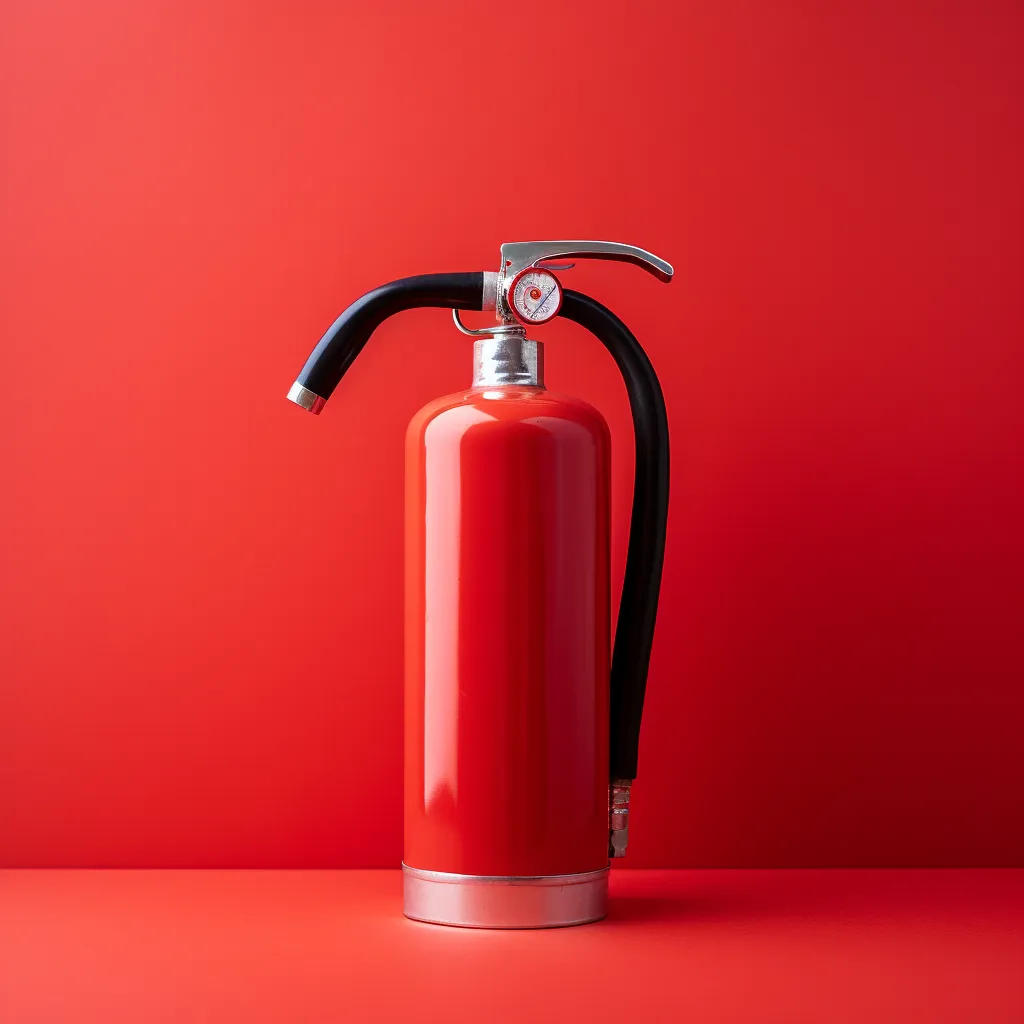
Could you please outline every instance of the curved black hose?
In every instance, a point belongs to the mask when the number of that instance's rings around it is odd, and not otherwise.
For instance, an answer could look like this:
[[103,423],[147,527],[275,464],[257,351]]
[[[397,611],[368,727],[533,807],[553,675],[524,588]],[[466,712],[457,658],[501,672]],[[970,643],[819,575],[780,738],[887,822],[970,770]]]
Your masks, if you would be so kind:
[[659,381],[648,357],[629,329],[605,306],[580,292],[565,290],[560,315],[585,327],[603,343],[615,360],[624,379],[632,413],[636,455],[633,503],[624,580],[612,658],[610,688],[610,779],[630,780],[636,778],[640,727],[663,567],[669,496],[669,435],[666,409]]
[[385,319],[402,310],[425,306],[481,311],[483,307],[483,272],[420,275],[393,281],[364,295],[347,308],[325,333],[307,360],[295,382],[324,399],[328,399],[373,332]]
[[[669,443],[667,417],[660,384],[648,357],[627,327],[606,306],[580,293],[566,289],[560,315],[588,329],[604,344],[615,360],[624,379],[632,412],[636,451],[634,492],[626,566],[611,666],[610,779],[636,778],[640,726],[663,567],[669,488]],[[295,382],[326,401],[378,325],[394,313],[420,306],[481,310],[483,305],[483,272],[419,275],[394,281],[364,295],[344,311],[322,337]]]

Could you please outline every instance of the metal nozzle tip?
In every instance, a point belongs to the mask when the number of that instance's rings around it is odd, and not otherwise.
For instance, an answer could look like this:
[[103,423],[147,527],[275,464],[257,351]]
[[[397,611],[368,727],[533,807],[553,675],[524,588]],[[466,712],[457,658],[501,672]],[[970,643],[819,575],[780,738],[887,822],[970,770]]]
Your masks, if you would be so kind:
[[324,406],[326,400],[303,386],[299,382],[295,382],[290,389],[287,396],[289,400],[315,415],[319,414]]

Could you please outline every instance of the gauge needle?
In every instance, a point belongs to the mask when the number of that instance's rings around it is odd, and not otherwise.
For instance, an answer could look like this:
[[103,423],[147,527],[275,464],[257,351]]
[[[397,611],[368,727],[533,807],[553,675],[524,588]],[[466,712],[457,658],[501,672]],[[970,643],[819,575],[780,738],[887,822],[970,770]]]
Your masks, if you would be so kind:
[[553,284],[549,290],[537,304],[534,308],[534,313],[539,311],[557,287],[557,284]]

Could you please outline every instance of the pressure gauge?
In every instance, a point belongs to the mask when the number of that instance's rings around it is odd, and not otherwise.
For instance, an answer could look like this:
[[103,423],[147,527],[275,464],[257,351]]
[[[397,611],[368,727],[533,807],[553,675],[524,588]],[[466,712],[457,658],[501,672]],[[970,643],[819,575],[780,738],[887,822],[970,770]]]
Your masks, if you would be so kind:
[[526,326],[543,324],[554,318],[559,312],[562,302],[562,290],[559,282],[551,271],[535,267],[528,267],[516,275],[508,290],[508,303],[516,319]]

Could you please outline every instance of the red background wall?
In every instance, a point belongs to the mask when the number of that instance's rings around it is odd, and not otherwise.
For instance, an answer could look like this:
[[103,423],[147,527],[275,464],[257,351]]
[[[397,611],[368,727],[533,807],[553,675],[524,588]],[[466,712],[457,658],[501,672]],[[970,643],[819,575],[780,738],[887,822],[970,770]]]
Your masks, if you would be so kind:
[[[2,570],[0,587],[0,863],[7,865],[396,865],[400,859],[402,435],[417,407],[467,383],[471,350],[439,310],[404,314],[382,329],[318,421],[283,399],[318,334],[348,302],[377,283],[419,271],[494,268],[500,241],[555,236],[625,239],[672,259],[679,279],[668,289],[627,266],[581,266],[564,280],[603,299],[635,329],[662,375],[671,417],[675,475],[664,593],[650,681],[629,863],[637,865],[1024,864],[1024,541],[1022,296],[1024,25],[1020,4],[628,4],[225,3],[16,0],[0,14],[2,105]],[[616,581],[624,558],[631,464],[626,397],[610,358],[578,328],[561,322],[545,330],[550,383],[604,409],[616,440]]]

